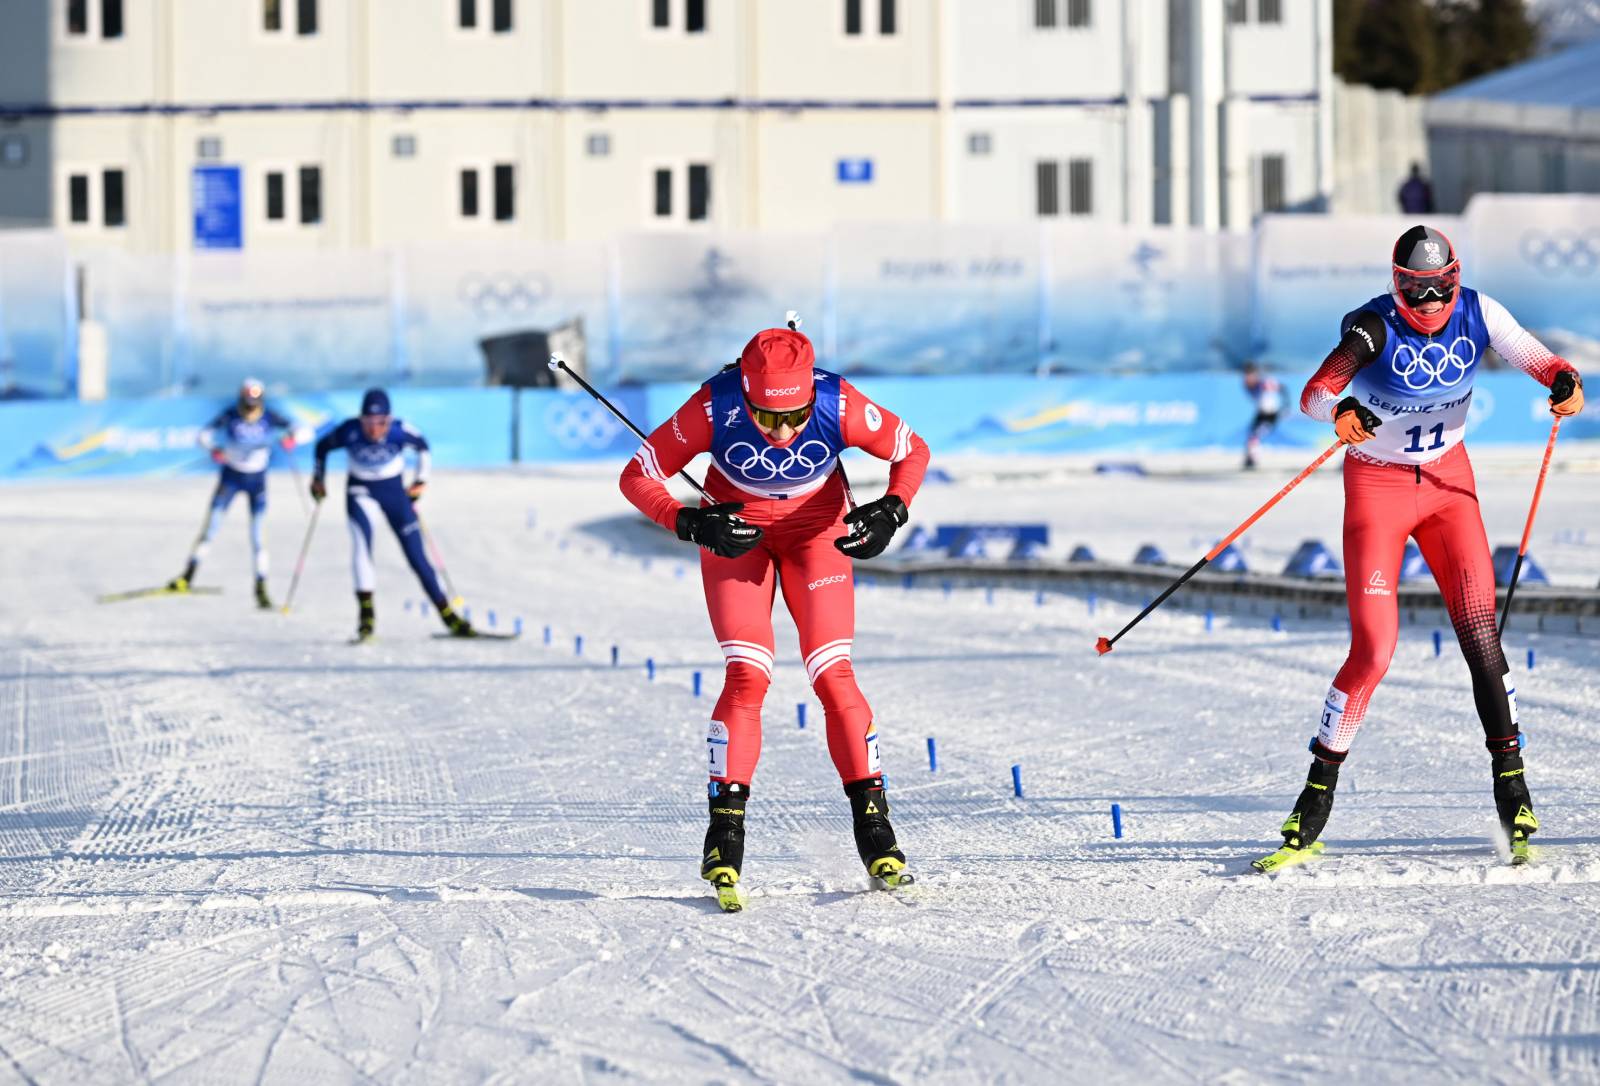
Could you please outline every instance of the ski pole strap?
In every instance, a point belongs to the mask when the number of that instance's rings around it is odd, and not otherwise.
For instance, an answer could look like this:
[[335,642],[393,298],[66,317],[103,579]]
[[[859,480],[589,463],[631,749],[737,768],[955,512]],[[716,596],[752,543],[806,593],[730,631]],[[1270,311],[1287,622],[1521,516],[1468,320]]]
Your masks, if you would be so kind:
[[[548,364],[551,370],[567,374],[586,392],[604,407],[643,442],[648,442],[648,435],[637,426],[618,408],[606,397],[558,357],[552,356]],[[677,474],[690,484],[700,495],[710,502],[716,501],[702,485],[688,475],[686,471],[680,470]]]

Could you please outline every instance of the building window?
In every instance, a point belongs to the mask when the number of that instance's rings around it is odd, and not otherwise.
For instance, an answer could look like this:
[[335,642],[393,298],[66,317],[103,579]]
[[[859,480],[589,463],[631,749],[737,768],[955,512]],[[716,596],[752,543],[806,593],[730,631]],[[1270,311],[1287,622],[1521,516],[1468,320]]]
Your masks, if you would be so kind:
[[1051,29],[1062,26],[1074,29],[1082,29],[1092,26],[1092,0],[1034,0],[1034,24],[1036,29]]
[[509,33],[513,28],[514,23],[513,12],[513,0],[493,0],[491,27],[492,31],[497,34]]
[[1286,159],[1283,154],[1261,155],[1258,160],[1258,181],[1259,187],[1258,214],[1283,211],[1287,205]]
[[710,166],[706,164],[691,164],[688,168],[688,219],[692,222],[708,220],[711,196],[710,179]]
[[858,37],[862,32],[862,0],[845,0],[845,34]]
[[[295,0],[296,23],[295,32],[301,36],[312,36],[318,34],[318,0]],[[286,30],[284,8],[285,0],[262,0],[262,29],[268,34],[281,34]]]
[[88,224],[90,220],[89,200],[90,182],[88,174],[71,174],[69,178],[68,188],[69,208],[69,221],[74,224]]
[[687,33],[703,33],[706,28],[706,11],[705,0],[685,0],[686,7],[685,16],[685,28]]
[[1035,27],[1039,29],[1051,29],[1057,25],[1057,0],[1035,0],[1034,7],[1034,17]]
[[477,28],[477,0],[458,0],[457,10],[458,26],[461,29],[469,30]]
[[102,219],[105,226],[111,228],[123,227],[126,223],[125,194],[125,172],[121,169],[107,169],[102,172]]
[[472,168],[459,171],[459,210],[461,218],[474,219],[479,218],[479,170]]
[[1066,25],[1070,28],[1085,28],[1090,26],[1092,18],[1091,0],[1066,0]]
[[670,218],[672,214],[672,173],[670,169],[658,168],[653,171],[654,197],[654,215],[658,218]]
[[1052,217],[1060,214],[1060,195],[1059,164],[1053,161],[1041,160],[1036,162],[1036,202],[1037,214],[1041,217]]
[[300,205],[299,212],[299,220],[302,225],[316,225],[322,223],[322,183],[320,166],[301,166],[298,171]]
[[68,0],[66,7],[66,32],[69,36],[78,37],[86,36],[88,32],[88,0]]
[[1076,216],[1084,216],[1093,214],[1093,162],[1089,159],[1073,159],[1068,162],[1069,214]]
[[514,166],[510,164],[496,164],[493,169],[494,189],[494,219],[498,222],[509,222],[515,219],[515,173]]
[[1258,11],[1258,21],[1262,24],[1282,24],[1282,13],[1281,0],[1259,0]]
[[265,174],[265,218],[270,222],[282,222],[285,217],[285,179],[282,171],[270,171]]
[[897,27],[897,7],[896,0],[880,0],[879,9],[879,34],[885,36],[895,35]]
[[123,7],[122,0],[101,0],[101,38],[106,39],[117,39],[123,36]]
[[89,0],[66,0],[64,11],[65,17],[65,33],[70,38],[87,38],[92,36],[95,30],[93,11],[98,10],[98,33],[102,39],[113,40],[122,38],[124,31],[124,11],[123,0],[99,0],[97,5]]
[[670,29],[670,12],[671,0],[652,0],[651,12],[652,10],[651,23],[652,27],[658,29]]
[[[866,33],[865,22],[865,0],[844,0],[844,32],[847,36],[859,37]],[[897,33],[898,23],[898,7],[897,0],[878,0],[876,7],[878,19],[878,33],[882,36],[892,36]]]
[[1227,23],[1232,24],[1245,24],[1248,20],[1248,0],[1227,0]]
[[992,149],[992,135],[987,132],[973,132],[968,135],[967,143],[969,155],[978,156],[990,154]]

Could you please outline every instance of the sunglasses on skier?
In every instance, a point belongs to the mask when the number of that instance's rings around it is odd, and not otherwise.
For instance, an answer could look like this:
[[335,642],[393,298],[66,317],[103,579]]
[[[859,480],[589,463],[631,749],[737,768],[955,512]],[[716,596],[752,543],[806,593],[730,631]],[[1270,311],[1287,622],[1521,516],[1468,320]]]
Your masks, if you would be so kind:
[[804,406],[786,411],[776,411],[758,407],[746,400],[747,407],[755,421],[765,429],[774,430],[786,424],[793,429],[798,429],[806,423],[815,406],[815,396],[812,401]]
[[1419,273],[1396,267],[1394,274],[1395,287],[1410,304],[1420,304],[1430,300],[1449,301],[1459,285],[1459,264],[1453,264],[1438,272]]

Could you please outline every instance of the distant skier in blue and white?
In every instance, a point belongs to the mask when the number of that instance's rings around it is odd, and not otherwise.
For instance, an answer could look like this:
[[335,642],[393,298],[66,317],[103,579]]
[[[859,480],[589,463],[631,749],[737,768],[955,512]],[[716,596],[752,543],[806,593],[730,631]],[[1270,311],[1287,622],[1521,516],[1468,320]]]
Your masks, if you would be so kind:
[[[352,545],[352,563],[359,614],[357,641],[371,640],[375,626],[375,571],[372,556],[373,525],[381,513],[391,526],[414,573],[451,634],[460,637],[476,637],[476,631],[453,608],[427,555],[421,525],[413,504],[424,494],[431,461],[428,443],[418,430],[392,415],[389,397],[383,389],[373,388],[364,393],[359,417],[344,420],[318,440],[315,449],[315,467],[310,489],[313,498],[320,502],[326,497],[325,475],[327,455],[337,449],[345,450],[348,462],[347,512]],[[406,450],[414,452],[415,470],[409,486],[404,480]]]
[[247,378],[242,384],[235,404],[220,413],[200,431],[198,442],[222,469],[211,499],[208,520],[193,549],[183,572],[165,585],[168,592],[187,593],[234,496],[243,493],[250,499],[250,525],[256,602],[261,609],[270,610],[272,605],[266,586],[268,555],[262,535],[267,502],[265,482],[274,443],[289,451],[312,437],[309,429],[295,427],[291,421],[264,405],[264,386],[260,380]]

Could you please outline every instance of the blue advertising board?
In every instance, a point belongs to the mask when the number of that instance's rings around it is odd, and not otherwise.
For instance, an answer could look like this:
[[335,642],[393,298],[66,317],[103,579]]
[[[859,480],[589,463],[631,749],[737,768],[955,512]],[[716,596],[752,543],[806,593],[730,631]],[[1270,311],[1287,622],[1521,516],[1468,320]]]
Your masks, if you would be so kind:
[[236,166],[196,166],[193,171],[191,188],[192,194],[194,248],[199,249],[242,249],[243,238],[242,170]]

